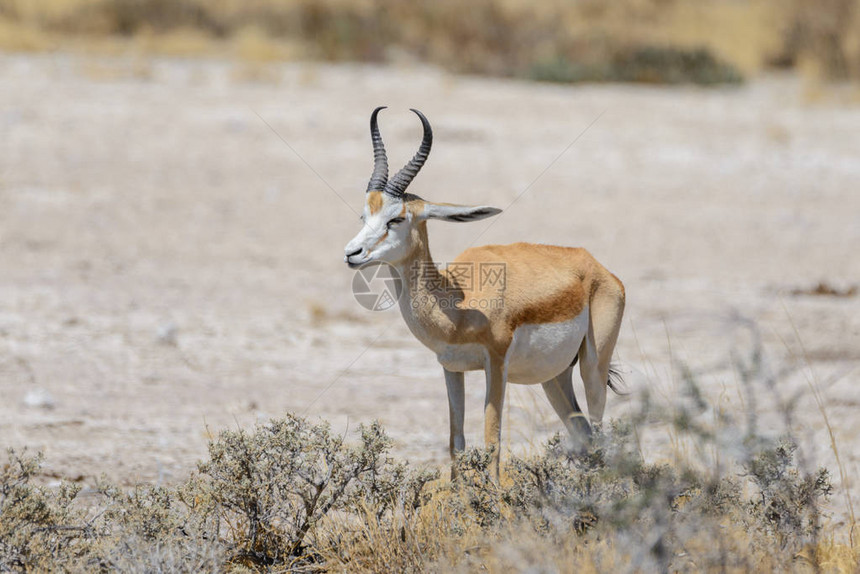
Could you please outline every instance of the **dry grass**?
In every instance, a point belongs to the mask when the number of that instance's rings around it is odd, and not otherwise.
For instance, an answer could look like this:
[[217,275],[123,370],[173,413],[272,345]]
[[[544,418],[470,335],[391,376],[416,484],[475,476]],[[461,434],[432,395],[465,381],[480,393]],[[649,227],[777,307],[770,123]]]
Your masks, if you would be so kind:
[[701,83],[731,82],[770,65],[799,68],[817,76],[839,79],[860,76],[860,0],[743,0],[704,2],[697,0],[627,0],[609,3],[593,0],[570,3],[560,0],[532,3],[521,0],[477,0],[464,9],[462,3],[451,0],[412,2],[405,0],[302,0],[286,3],[267,0],[0,0],[0,50],[43,50],[92,44],[104,49],[104,37],[128,47],[123,39],[138,38],[133,48],[180,55],[229,54],[254,62],[300,59],[367,61],[423,61],[438,64],[452,71],[564,81],[595,80],[628,80],[658,82],[691,81]]
[[[490,452],[470,449],[456,461],[456,480],[440,480],[438,471],[418,468],[388,456],[391,443],[378,423],[361,427],[354,442],[332,433],[327,423],[315,423],[292,415],[260,425],[252,431],[223,431],[210,442],[209,457],[192,477],[171,488],[141,486],[126,492],[108,484],[98,484],[89,497],[82,500],[80,486],[65,483],[56,489],[36,485],[41,459],[12,452],[0,470],[0,570],[22,571],[369,572],[529,572],[747,571],[854,572],[860,567],[860,551],[829,525],[823,503],[832,493],[828,470],[807,467],[790,432],[779,440],[758,435],[749,412],[736,419],[705,401],[691,378],[677,403],[664,408],[644,405],[627,423],[611,423],[597,436],[585,455],[571,456],[561,438],[555,437],[538,452],[508,458],[501,485],[489,479]],[[661,419],[677,438],[696,445],[672,463],[646,462],[639,453],[637,426]],[[719,451],[718,462],[702,453]],[[741,376],[760,376],[749,370]]]

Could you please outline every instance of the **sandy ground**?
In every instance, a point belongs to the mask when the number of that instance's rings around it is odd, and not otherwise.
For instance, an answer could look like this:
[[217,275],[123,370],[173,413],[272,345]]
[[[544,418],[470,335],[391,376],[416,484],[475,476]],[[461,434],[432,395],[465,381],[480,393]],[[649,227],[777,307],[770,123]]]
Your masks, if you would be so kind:
[[[292,65],[256,71],[225,62],[6,55],[0,63],[0,444],[45,451],[46,473],[90,482],[102,473],[123,483],[180,481],[205,454],[208,434],[290,412],[328,419],[338,431],[380,418],[396,442],[396,452],[419,462],[443,465],[447,457],[447,407],[441,372],[433,355],[411,337],[397,311],[368,313],[354,301],[342,249],[355,232],[372,161],[366,118],[375,105],[388,104],[381,123],[393,166],[401,165],[417,148],[421,127],[406,108],[419,107],[429,116],[436,133],[434,152],[411,191],[437,201],[490,204],[507,209],[500,217],[472,224],[430,224],[436,260],[447,261],[470,244],[528,241],[585,246],[626,283],[629,303],[616,353],[626,371],[630,397],[610,397],[606,416],[621,419],[637,408],[646,391],[667,402],[684,390],[678,365],[687,364],[713,404],[745,421],[742,410],[753,408],[760,431],[775,436],[786,429],[779,401],[795,400],[794,426],[809,464],[827,464],[841,485],[828,430],[810,389],[819,388],[853,497],[858,495],[860,462],[860,297],[797,295],[823,281],[839,290],[860,284],[860,109],[805,101],[797,81],[770,77],[738,89],[560,86],[455,77],[430,69]],[[507,448],[520,453],[562,428],[538,387],[509,387],[503,436]],[[467,441],[481,443],[483,375],[467,376]],[[688,447],[657,425],[643,431],[647,456],[669,458]],[[741,370],[760,347],[765,373],[744,385]],[[846,517],[846,497],[841,491],[832,499],[837,521]]]

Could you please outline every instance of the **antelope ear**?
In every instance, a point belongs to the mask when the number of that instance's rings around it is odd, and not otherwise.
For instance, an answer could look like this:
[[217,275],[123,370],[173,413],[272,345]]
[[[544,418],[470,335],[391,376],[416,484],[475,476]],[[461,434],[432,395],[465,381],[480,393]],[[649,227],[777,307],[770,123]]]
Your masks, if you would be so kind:
[[444,204],[425,202],[423,207],[423,211],[418,215],[419,219],[438,219],[451,222],[467,222],[479,220],[499,214],[502,210],[497,208],[486,206],[468,206],[449,204]]

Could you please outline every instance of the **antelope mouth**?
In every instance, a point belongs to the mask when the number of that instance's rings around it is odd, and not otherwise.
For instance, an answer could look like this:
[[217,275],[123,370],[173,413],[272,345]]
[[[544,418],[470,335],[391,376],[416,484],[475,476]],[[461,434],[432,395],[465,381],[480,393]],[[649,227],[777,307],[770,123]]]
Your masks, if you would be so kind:
[[371,259],[367,259],[357,262],[352,261],[350,258],[345,258],[345,262],[350,269],[358,269],[371,262]]

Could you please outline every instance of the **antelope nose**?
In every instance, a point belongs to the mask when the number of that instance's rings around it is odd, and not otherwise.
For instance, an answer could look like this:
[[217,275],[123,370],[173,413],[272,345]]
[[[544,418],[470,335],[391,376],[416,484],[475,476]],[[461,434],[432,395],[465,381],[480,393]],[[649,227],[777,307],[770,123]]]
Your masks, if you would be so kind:
[[363,250],[363,248],[359,248],[354,251],[346,254],[345,259],[347,261],[348,261],[350,257],[360,254]]

